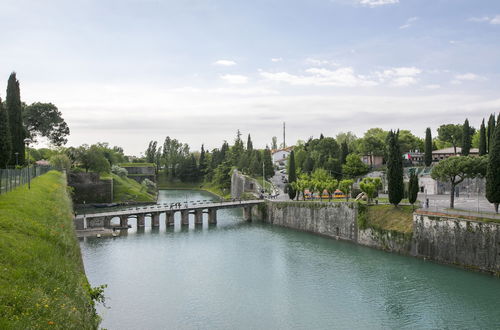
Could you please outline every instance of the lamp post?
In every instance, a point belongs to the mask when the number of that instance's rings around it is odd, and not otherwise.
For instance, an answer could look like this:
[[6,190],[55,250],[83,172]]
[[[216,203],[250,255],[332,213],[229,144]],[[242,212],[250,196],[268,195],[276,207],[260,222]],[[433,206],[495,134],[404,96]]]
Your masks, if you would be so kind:
[[27,165],[28,173],[28,189],[30,189],[30,181],[31,177],[30,172],[30,152],[29,145],[32,141],[28,138],[24,139],[24,142],[28,151],[28,167]]

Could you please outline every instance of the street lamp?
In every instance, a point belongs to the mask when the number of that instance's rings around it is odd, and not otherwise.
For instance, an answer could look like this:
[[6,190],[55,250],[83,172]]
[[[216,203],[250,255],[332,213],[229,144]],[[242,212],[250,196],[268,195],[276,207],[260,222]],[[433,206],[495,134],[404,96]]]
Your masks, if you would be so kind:
[[30,166],[29,168],[30,162],[30,153],[29,144],[33,142],[28,138],[27,138],[23,140],[25,141],[24,142],[28,151],[28,184],[28,189],[30,189],[30,181],[31,177],[30,172]]

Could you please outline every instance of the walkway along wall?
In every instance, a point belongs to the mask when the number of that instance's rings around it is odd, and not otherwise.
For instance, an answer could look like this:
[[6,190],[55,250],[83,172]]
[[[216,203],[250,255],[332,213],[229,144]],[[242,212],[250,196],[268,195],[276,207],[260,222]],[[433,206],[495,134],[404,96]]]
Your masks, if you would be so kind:
[[440,262],[488,272],[500,275],[500,224],[488,223],[438,216],[432,216],[415,214],[413,220],[413,233],[406,234],[395,231],[368,228],[360,229],[358,223],[358,215],[359,211],[357,203],[281,202],[275,202],[269,201],[266,205],[258,208],[259,212],[258,216],[268,223],[313,233],[329,237],[350,241],[357,244],[392,252],[424,258]]

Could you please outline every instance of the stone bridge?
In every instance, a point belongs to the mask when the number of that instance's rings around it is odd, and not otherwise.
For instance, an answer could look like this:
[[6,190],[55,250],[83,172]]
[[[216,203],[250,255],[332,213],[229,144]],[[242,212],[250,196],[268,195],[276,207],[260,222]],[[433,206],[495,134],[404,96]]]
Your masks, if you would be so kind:
[[227,201],[223,202],[201,201],[190,203],[183,202],[158,204],[141,207],[137,207],[98,213],[86,214],[81,214],[75,217],[74,222],[77,230],[81,230],[100,227],[111,228],[111,220],[116,217],[120,217],[120,226],[115,228],[127,229],[129,218],[136,218],[138,228],[145,226],[145,218],[150,216],[152,227],[159,227],[160,223],[160,214],[164,213],[166,226],[174,226],[174,214],[179,211],[181,215],[181,225],[189,225],[189,214],[194,214],[194,225],[201,225],[203,222],[203,213],[208,213],[208,224],[217,224],[217,210],[221,209],[236,208],[243,208],[243,216],[245,220],[250,221],[252,213],[252,207],[264,202],[264,200],[242,200],[238,201]]

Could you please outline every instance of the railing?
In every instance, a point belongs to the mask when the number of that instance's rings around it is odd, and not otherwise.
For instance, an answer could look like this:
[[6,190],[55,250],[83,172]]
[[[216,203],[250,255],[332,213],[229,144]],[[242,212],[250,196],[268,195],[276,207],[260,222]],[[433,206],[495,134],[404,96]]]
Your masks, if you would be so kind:
[[28,167],[17,169],[0,169],[0,194],[6,193],[12,190],[21,185],[27,184],[29,179],[30,180],[34,178],[47,172],[52,169],[50,166],[30,166],[28,171]]

